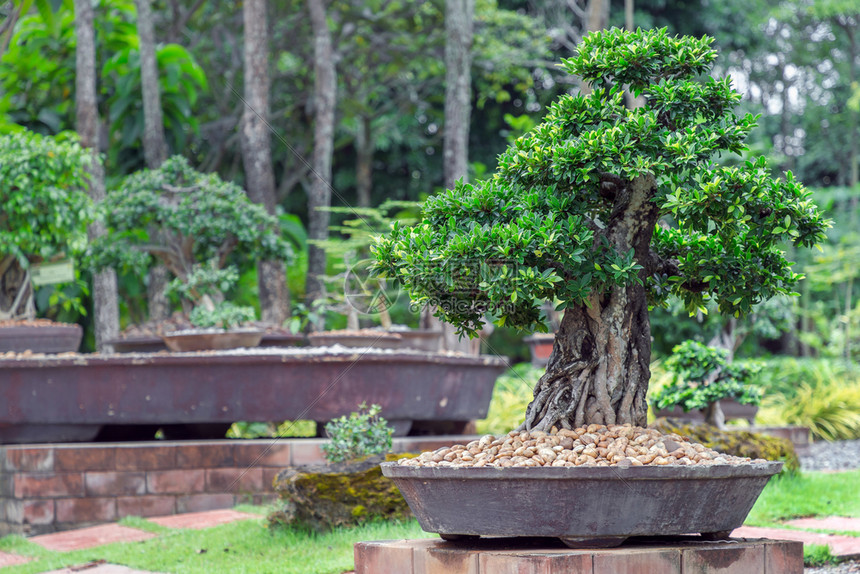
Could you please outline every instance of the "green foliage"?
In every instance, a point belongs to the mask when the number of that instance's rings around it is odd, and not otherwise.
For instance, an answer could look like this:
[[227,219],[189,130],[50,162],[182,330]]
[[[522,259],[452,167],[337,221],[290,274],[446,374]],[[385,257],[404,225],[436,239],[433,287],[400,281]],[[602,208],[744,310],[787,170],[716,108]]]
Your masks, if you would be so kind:
[[128,176],[118,188],[110,191],[102,205],[101,215],[107,227],[107,234],[92,244],[89,253],[92,264],[97,267],[112,266],[122,270],[130,270],[142,275],[155,259],[162,261],[176,279],[170,290],[199,303],[208,298],[220,302],[220,295],[238,276],[237,270],[230,270],[229,266],[249,265],[258,259],[278,259],[289,262],[292,252],[290,244],[278,234],[279,222],[260,205],[251,202],[242,189],[235,184],[223,181],[215,174],[205,174],[195,171],[182,156],[173,156],[157,170],[143,170]]
[[825,379],[819,376],[800,384],[789,401],[784,395],[775,394],[767,396],[761,411],[761,420],[765,423],[798,425],[808,427],[815,438],[826,440],[849,440],[860,439],[860,381],[856,377],[851,381]]
[[827,564],[838,563],[839,561],[831,552],[830,547],[824,544],[804,544],[803,551],[803,556],[804,566],[811,567],[822,566]]
[[264,422],[254,422],[240,421],[233,423],[226,433],[227,438],[245,439],[264,438],[297,437],[315,437],[317,428],[315,421],[307,420],[299,420],[295,421],[284,421],[280,423]]
[[331,463],[354,460],[371,455],[388,453],[391,449],[393,429],[387,425],[387,421],[378,415],[382,408],[378,405],[368,405],[361,403],[358,412],[353,412],[348,416],[342,416],[327,423],[325,429],[330,442],[321,446],[327,460]]
[[[458,183],[455,188],[425,201],[423,222],[411,228],[396,226],[374,246],[377,272],[405,284],[416,303],[437,303],[447,319],[464,332],[475,334],[487,312],[495,313],[498,324],[541,330],[538,307],[543,300],[561,300],[561,307],[586,304],[588,297],[630,284],[646,284],[652,303],[663,303],[671,293],[681,298],[689,311],[697,311],[713,298],[721,312],[740,316],[774,295],[789,293],[799,278],[779,247],[785,239],[806,248],[823,240],[826,223],[803,186],[788,173],[783,180],[771,178],[764,158],[748,161],[739,167],[719,167],[712,162],[719,152],[740,152],[756,118],[737,115],[731,109],[741,99],[728,80],[695,80],[708,71],[716,56],[710,38],[670,37],[665,29],[631,32],[614,29],[587,35],[574,58],[564,61],[564,68],[593,85],[590,95],[563,95],[550,108],[544,122],[512,144],[500,157],[498,171],[492,179],[474,184]],[[652,252],[621,249],[607,231],[619,193],[653,177],[647,200],[653,202],[663,220],[653,231]],[[623,83],[646,100],[643,108],[627,109],[623,104]],[[626,223],[643,216],[641,209]]]
[[749,383],[761,369],[761,365],[752,361],[729,361],[727,349],[706,346],[691,339],[673,348],[673,353],[665,362],[665,369],[671,373],[670,383],[662,387],[652,395],[651,402],[655,411],[681,406],[685,412],[695,409],[704,409],[710,404],[725,398],[733,398],[743,404],[759,404],[762,395],[761,388]]
[[88,177],[86,168],[94,159],[91,152],[81,147],[72,136],[61,138],[48,137],[25,131],[0,136],[0,203],[3,207],[0,216],[0,257],[10,255],[16,257],[22,266],[26,267],[28,263],[81,249],[86,241],[86,225],[93,215],[91,202],[86,192]]
[[229,329],[243,323],[253,321],[256,317],[254,308],[249,306],[238,306],[228,301],[217,303],[212,310],[202,306],[194,307],[189,314],[189,319],[193,326],[204,328],[214,328]]

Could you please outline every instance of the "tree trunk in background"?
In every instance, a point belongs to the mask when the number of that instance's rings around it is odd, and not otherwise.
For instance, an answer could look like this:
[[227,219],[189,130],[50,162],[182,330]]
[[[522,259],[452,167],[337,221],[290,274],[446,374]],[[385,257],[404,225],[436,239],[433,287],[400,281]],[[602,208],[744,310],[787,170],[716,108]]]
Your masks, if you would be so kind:
[[[264,206],[270,215],[276,215],[275,184],[271,153],[270,133],[267,121],[269,114],[268,23],[266,16],[266,0],[246,0],[243,5],[244,33],[244,107],[241,126],[241,145],[245,175],[246,190],[251,200]],[[289,317],[289,295],[287,290],[284,263],[280,261],[258,261],[257,270],[262,321],[270,322],[280,326]]]
[[[138,30],[140,46],[141,80],[143,101],[144,121],[143,147],[146,164],[149,169],[158,169],[167,158],[168,150],[164,130],[155,47],[154,29],[151,11],[150,0],[136,0]],[[168,298],[163,294],[169,279],[167,270],[163,265],[156,263],[149,271],[147,290],[149,319],[158,321],[167,319],[171,313]]]
[[588,11],[587,28],[588,32],[601,30],[607,27],[609,19],[609,0],[589,0],[588,7]]
[[306,300],[309,304],[315,300],[323,297],[325,293],[325,286],[322,279],[326,271],[326,255],[324,249],[312,242],[327,239],[330,214],[326,210],[331,204],[332,157],[334,144],[334,118],[336,99],[336,74],[331,35],[328,26],[323,0],[307,0],[314,38],[314,95],[313,99],[315,112],[314,135],[313,170],[308,196],[308,237],[310,241],[308,249],[308,267],[306,287]]
[[[446,32],[445,54],[446,80],[443,155],[444,185],[446,189],[453,189],[458,179],[468,180],[468,149],[471,108],[471,49],[473,40],[474,0],[446,0],[445,26]],[[422,324],[428,328],[442,329],[443,334],[441,346],[443,350],[458,351],[469,354],[474,354],[475,346],[467,337],[460,339],[453,326],[438,319],[432,315],[432,309],[423,310]]]
[[[528,407],[522,428],[548,431],[554,426],[561,428],[574,428],[593,423],[646,425],[647,406],[646,395],[650,374],[651,333],[646,293],[643,285],[632,284],[613,288],[605,294],[592,295],[588,304],[567,306],[556,336],[546,372],[536,384],[533,401]],[[616,198],[611,219],[600,233],[617,252],[625,253],[633,248],[636,261],[648,261],[651,239],[659,212],[652,200],[656,186],[654,176],[640,176],[629,184]]]
[[[74,0],[75,18],[76,48],[76,126],[82,145],[92,150],[93,161],[88,169],[90,176],[89,193],[94,202],[101,202],[105,196],[104,168],[99,157],[99,127],[96,91],[96,72],[95,41],[92,3],[88,0]],[[118,302],[116,273],[113,269],[107,269],[95,274],[93,280],[94,319],[96,347],[99,352],[112,352],[113,348],[104,342],[117,337],[119,328]],[[97,222],[90,225],[88,232],[91,239],[103,235],[105,230],[102,223]]]
[[356,181],[357,203],[359,207],[370,207],[372,199],[372,170],[373,154],[372,123],[371,118],[365,116],[358,118],[358,122],[355,142],[356,156]]

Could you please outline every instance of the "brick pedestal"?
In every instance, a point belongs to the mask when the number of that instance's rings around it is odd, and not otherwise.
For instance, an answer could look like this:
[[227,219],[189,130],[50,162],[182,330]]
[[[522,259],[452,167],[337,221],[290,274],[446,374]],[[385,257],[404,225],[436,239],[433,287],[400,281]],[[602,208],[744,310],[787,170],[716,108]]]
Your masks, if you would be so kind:
[[[276,499],[272,484],[276,473],[290,465],[323,463],[321,447],[325,439],[255,440],[167,441],[131,443],[16,445],[0,446],[0,536],[11,533],[30,535],[65,530],[115,521],[128,515],[146,517],[229,508],[241,503],[261,504]],[[394,438],[396,452],[418,452],[471,440],[471,436],[436,436]]]
[[803,574],[803,543],[764,539],[735,539],[717,542],[706,542],[693,536],[664,539],[631,539],[617,549],[569,549],[553,539],[483,539],[472,542],[446,542],[439,539],[363,542],[355,545],[355,574]]

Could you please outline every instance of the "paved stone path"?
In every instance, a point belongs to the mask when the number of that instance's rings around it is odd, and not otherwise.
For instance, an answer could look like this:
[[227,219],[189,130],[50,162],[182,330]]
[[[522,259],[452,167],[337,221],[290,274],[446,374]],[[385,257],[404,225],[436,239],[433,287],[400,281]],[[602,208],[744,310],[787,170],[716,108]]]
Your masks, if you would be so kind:
[[[856,537],[779,528],[765,528],[744,526],[733,531],[731,537],[754,538],[768,538],[800,541],[806,544],[828,545],[834,556],[845,559],[850,558],[860,558],[860,538]],[[860,532],[860,518],[829,517],[825,518],[809,518],[787,521],[785,525],[812,530],[827,530],[840,532],[849,531]]]

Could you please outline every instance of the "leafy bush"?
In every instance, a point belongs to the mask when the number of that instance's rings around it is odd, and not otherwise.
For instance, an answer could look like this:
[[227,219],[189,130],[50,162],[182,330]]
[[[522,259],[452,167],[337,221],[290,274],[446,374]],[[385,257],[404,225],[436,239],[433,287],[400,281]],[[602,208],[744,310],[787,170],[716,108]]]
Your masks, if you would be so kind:
[[665,369],[671,373],[671,382],[652,395],[651,401],[655,410],[670,409],[677,405],[682,407],[685,412],[695,409],[704,409],[710,404],[725,398],[733,398],[744,404],[759,404],[762,395],[759,388],[748,383],[761,368],[760,364],[750,361],[728,361],[728,350],[704,345],[695,341],[689,340],[673,348],[673,353],[665,362]]
[[810,427],[815,438],[827,440],[847,440],[860,438],[860,370],[852,362],[836,359],[802,359],[782,357],[767,359],[760,382],[765,394],[757,419],[763,424],[782,425],[792,424]]
[[350,413],[349,417],[343,416],[326,423],[325,430],[331,441],[321,447],[327,460],[332,463],[355,460],[363,457],[390,452],[392,445],[392,437],[393,429],[387,425],[387,421],[379,415],[381,407],[375,404],[368,407],[365,402],[359,405],[359,411]]

